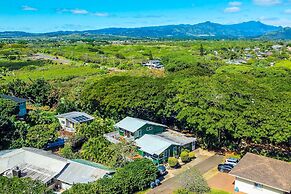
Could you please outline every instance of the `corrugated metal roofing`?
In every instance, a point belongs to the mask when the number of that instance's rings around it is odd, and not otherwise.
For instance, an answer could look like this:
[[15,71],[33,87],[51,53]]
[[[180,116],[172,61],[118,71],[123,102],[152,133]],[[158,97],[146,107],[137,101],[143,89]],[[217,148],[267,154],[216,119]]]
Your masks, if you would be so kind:
[[159,136],[165,139],[167,139],[171,141],[175,142],[180,145],[183,146],[191,143],[196,141],[196,138],[191,137],[187,137],[183,134],[175,131],[170,130],[163,132],[159,134],[156,135]]
[[22,103],[27,101],[27,100],[23,98],[19,98],[14,96],[12,96],[1,94],[0,97],[2,98],[11,100],[17,103]]
[[32,148],[23,148],[19,149],[0,151],[0,174],[4,173],[8,176],[12,176],[11,169],[18,167],[21,171],[23,177],[29,177],[35,180],[39,180],[45,183],[58,176],[58,179],[69,184],[80,183],[86,183],[91,182],[103,177],[106,174],[113,171],[109,170],[101,169],[98,165],[88,161],[83,160],[77,161],[68,160],[59,156],[55,155],[50,152],[38,149]]
[[[23,148],[17,149],[6,153],[0,156],[0,173],[6,172],[18,166],[22,172],[22,177],[29,177],[35,180],[39,180],[45,183],[55,177],[67,164],[67,160],[53,154],[49,152],[33,148]],[[9,176],[9,171],[8,174]]]
[[78,112],[74,111],[75,112],[71,112],[57,115],[56,117],[59,118],[64,118],[74,123],[81,123],[90,121],[94,119],[95,118],[90,115],[86,113],[82,112]]
[[110,171],[108,171],[98,168],[84,164],[70,160],[69,163],[69,164],[64,170],[57,178],[57,179],[61,181],[73,185],[71,184],[80,183],[87,183],[95,181],[98,179],[103,178],[103,176],[107,174]]
[[120,128],[124,129],[133,133],[135,132],[142,127],[147,124],[149,124],[157,126],[165,127],[166,128],[168,126],[161,124],[145,120],[137,118],[129,117],[127,117],[118,122],[115,126]]
[[143,151],[147,153],[152,155],[155,154],[159,155],[172,145],[178,145],[178,144],[174,142],[163,138],[159,136],[146,134],[145,135],[135,141],[136,145]]
[[105,170],[106,171],[115,172],[115,170],[101,164],[97,163],[82,159],[72,159],[72,161],[80,163],[86,165],[101,169]]

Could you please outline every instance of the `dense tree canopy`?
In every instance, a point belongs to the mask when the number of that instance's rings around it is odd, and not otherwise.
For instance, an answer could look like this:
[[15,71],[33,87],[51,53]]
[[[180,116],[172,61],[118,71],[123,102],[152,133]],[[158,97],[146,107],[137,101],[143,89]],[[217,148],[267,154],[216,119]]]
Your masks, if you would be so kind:
[[3,194],[13,193],[34,194],[50,194],[54,193],[45,186],[45,185],[40,182],[31,180],[32,179],[26,178],[19,178],[13,177],[15,178],[9,178],[2,176],[0,176],[0,193]]
[[[111,76],[97,81],[85,90],[83,94],[83,104],[93,112],[98,111],[109,117],[120,119],[128,115],[160,122],[170,125],[176,126],[182,130],[187,130],[191,133],[200,138],[205,146],[212,148],[219,148],[225,146],[232,149],[242,148],[244,144],[255,144],[275,146],[283,146],[283,149],[287,148],[287,152],[281,152],[283,157],[288,155],[288,147],[291,137],[290,119],[291,107],[290,95],[291,73],[290,69],[278,68],[267,69],[263,68],[243,68],[231,69],[231,67],[225,66],[216,70],[216,73],[205,76],[183,77],[179,72],[177,75],[173,74],[169,77],[156,78],[133,76]],[[277,150],[273,150],[267,155],[276,155]]]
[[82,193],[87,194],[91,193],[104,194],[125,194],[134,193],[138,191],[144,190],[144,189],[149,187],[150,182],[155,181],[157,174],[157,170],[155,165],[150,160],[146,159],[138,159],[133,162],[129,163],[122,168],[119,168],[112,178],[106,178],[100,179],[93,183],[87,184],[77,184],[73,186],[70,190],[65,191],[65,194]]
[[5,148],[8,146],[12,139],[14,130],[15,130],[14,125],[15,116],[17,115],[19,111],[19,106],[18,108],[17,104],[12,101],[1,98],[0,99],[0,150],[1,148]]

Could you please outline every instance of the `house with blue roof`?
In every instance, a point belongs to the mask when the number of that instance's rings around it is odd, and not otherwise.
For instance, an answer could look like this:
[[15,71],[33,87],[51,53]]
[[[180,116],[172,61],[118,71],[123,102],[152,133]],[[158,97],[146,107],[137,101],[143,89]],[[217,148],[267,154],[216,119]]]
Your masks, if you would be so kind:
[[1,98],[13,101],[14,102],[18,105],[19,110],[18,115],[19,117],[23,117],[27,114],[27,110],[26,105],[27,100],[23,98],[19,98],[14,96],[6,95],[2,94],[1,96],[0,94],[0,98]]

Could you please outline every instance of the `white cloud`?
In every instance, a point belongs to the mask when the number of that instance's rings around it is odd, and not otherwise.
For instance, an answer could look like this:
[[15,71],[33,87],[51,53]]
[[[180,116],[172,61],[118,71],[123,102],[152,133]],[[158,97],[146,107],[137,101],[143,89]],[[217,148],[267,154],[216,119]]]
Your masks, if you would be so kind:
[[284,12],[284,13],[289,14],[291,14],[291,9],[286,9]]
[[253,0],[253,1],[256,5],[265,6],[277,5],[282,3],[282,1],[280,0]]
[[97,12],[92,14],[95,16],[101,17],[105,17],[109,16],[109,14],[104,12]]
[[224,9],[224,12],[227,13],[233,13],[241,11],[240,10],[240,8],[238,7],[228,7]]
[[109,14],[105,12],[91,12],[87,10],[83,9],[60,9],[56,11],[59,13],[70,13],[76,15],[91,15],[101,17],[105,17],[109,16]]
[[242,2],[236,1],[232,1],[234,2],[229,2],[229,6],[233,7],[237,7],[242,5]]
[[261,17],[259,18],[258,19],[258,20],[264,23],[271,25],[281,26],[288,27],[286,26],[291,27],[291,20],[286,18],[272,17]]
[[25,6],[27,5],[23,6],[22,5],[22,10],[25,11],[36,11],[39,9],[29,6]]
[[82,9],[73,9],[68,11],[71,12],[72,14],[81,15],[85,15],[90,13],[86,10]]

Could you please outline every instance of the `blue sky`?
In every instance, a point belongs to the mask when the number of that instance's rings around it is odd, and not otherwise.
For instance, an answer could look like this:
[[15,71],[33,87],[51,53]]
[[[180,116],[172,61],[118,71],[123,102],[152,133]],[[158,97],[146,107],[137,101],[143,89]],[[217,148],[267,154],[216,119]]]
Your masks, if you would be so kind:
[[291,26],[291,0],[243,0],[239,1],[217,0],[2,0],[0,3],[0,31],[17,30],[32,32],[45,32],[63,30],[78,30],[97,29],[111,27],[136,27],[157,25],[180,24],[192,24],[209,21],[226,24],[236,23],[244,21],[254,20],[269,24],[287,26]]

